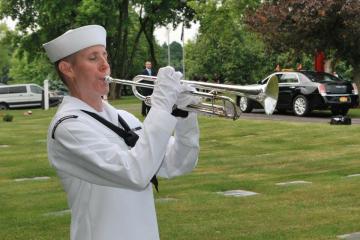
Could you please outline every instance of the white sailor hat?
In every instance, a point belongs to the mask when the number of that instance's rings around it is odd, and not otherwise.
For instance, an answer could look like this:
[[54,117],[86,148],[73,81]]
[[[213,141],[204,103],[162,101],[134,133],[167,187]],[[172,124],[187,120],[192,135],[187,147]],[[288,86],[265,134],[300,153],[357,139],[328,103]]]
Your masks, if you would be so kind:
[[66,32],[60,36],[51,41],[44,44],[43,45],[48,56],[51,62],[53,63],[70,55],[88,47],[98,45],[102,45],[106,48],[106,30],[102,26],[96,25],[89,25],[70,30]]

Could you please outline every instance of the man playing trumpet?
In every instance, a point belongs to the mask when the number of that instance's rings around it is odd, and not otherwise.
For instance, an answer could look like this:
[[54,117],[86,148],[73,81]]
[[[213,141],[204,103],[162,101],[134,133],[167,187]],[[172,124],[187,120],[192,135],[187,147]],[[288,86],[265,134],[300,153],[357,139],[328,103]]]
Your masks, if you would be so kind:
[[160,69],[151,99],[152,107],[143,123],[130,113],[116,109],[100,98],[108,93],[109,86],[104,77],[111,74],[107,59],[106,42],[106,32],[103,27],[96,25],[88,25],[67,32],[43,46],[51,62],[55,63],[59,75],[69,90],[70,96],[65,97],[50,125],[48,133],[48,156],[51,164],[57,171],[68,197],[68,203],[71,210],[71,240],[117,240],[121,239],[132,240],[152,240],[159,239],[152,186],[150,182],[157,184],[156,175],[168,178],[190,172],[196,166],[199,149],[199,132],[196,113],[189,113],[185,119],[171,115],[174,105],[183,106],[198,102],[196,98],[181,93],[185,87],[180,83],[181,74],[170,67]]

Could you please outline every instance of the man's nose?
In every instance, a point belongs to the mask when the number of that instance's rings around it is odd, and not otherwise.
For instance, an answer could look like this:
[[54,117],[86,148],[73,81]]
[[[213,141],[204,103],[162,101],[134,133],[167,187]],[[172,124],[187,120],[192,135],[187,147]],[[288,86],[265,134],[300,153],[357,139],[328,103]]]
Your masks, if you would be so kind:
[[105,72],[103,71],[107,71],[110,67],[107,59],[103,57],[101,61],[100,67],[100,71]]

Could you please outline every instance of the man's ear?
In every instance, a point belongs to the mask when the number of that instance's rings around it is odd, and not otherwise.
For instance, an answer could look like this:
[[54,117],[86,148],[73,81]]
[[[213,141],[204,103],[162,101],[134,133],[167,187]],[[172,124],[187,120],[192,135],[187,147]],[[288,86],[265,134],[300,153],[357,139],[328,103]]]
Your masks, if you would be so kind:
[[58,67],[59,70],[67,79],[72,80],[74,75],[71,63],[67,61],[60,61]]

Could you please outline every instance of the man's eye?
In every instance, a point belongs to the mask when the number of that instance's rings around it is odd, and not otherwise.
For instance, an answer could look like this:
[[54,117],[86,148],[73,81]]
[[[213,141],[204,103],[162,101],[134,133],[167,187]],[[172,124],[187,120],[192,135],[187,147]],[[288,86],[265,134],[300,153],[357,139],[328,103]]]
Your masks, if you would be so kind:
[[90,55],[89,60],[93,61],[97,59],[97,57],[95,56],[91,56]]

